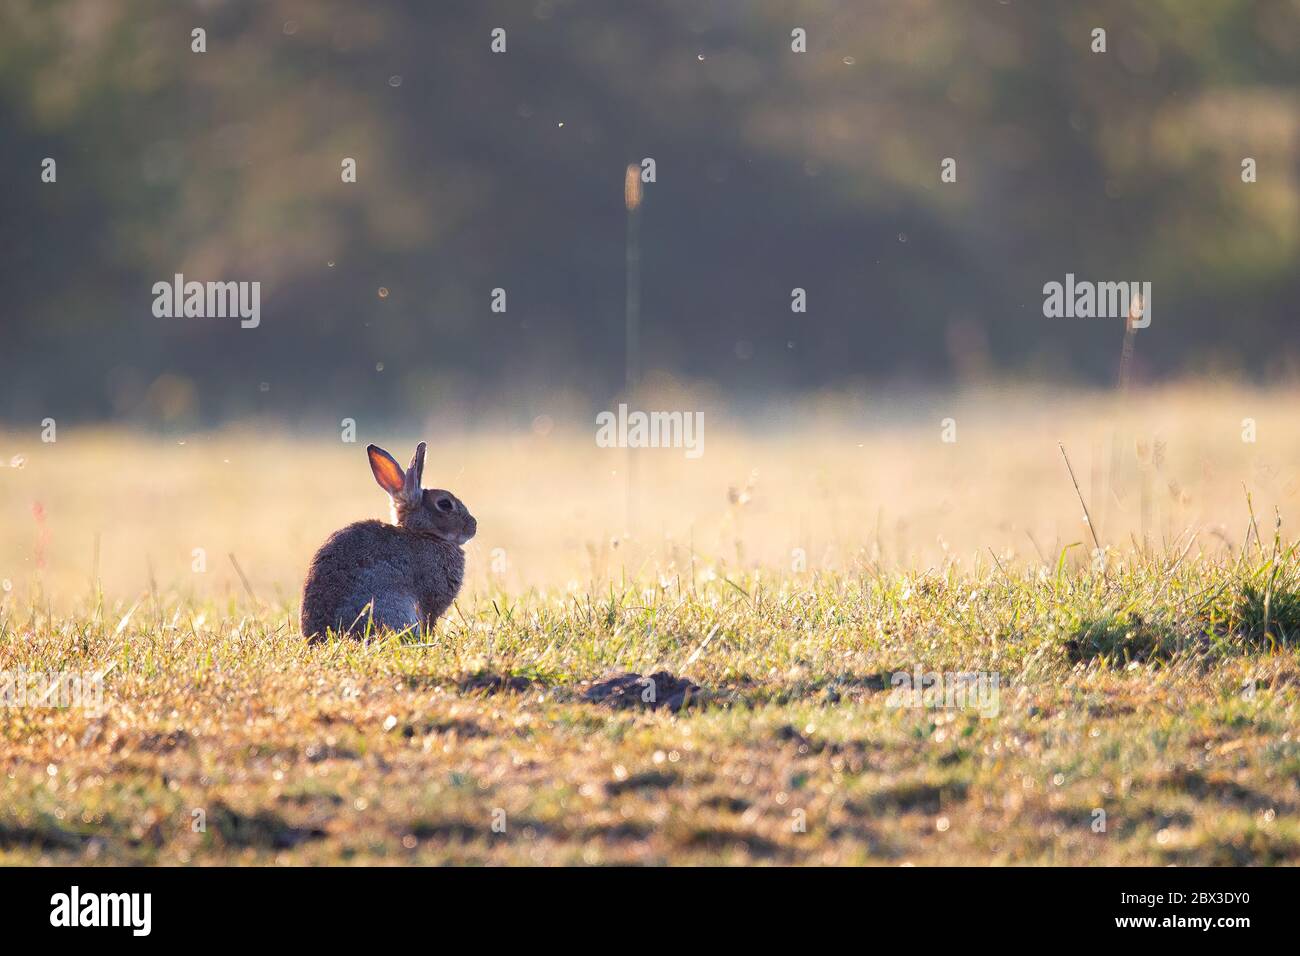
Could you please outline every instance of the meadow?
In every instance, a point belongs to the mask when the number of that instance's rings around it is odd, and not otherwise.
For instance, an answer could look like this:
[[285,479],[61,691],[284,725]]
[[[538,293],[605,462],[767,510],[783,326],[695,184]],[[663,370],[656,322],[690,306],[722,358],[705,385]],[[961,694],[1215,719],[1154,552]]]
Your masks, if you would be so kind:
[[[101,863],[471,863],[1272,864],[1300,862],[1300,742],[1296,737],[1300,658],[1300,568],[1293,529],[1300,493],[1299,393],[1201,384],[1132,393],[1056,395],[1028,390],[824,400],[743,417],[707,409],[705,454],[596,448],[591,430],[540,415],[529,427],[359,435],[357,444],[260,425],[209,432],[61,428],[51,444],[36,430],[0,434],[0,673],[13,674],[102,677],[102,707],[8,700],[0,709],[0,861]],[[479,518],[464,591],[434,632],[307,645],[297,630],[298,587],[312,551],[332,529],[388,510],[363,458],[369,440],[405,459],[418,437],[430,440],[425,486],[452,489]],[[996,693],[979,701],[900,693],[900,674],[964,688],[957,675],[975,675]]]

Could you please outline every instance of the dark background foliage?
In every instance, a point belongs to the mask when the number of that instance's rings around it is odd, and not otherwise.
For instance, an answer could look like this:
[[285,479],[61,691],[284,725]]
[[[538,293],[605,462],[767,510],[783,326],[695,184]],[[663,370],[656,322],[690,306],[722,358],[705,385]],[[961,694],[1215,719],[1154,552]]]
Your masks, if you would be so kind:
[[[1105,384],[1114,380],[1123,329],[1118,322],[1042,317],[1042,284],[1073,272],[1082,279],[1152,281],[1153,326],[1137,338],[1141,379],[1216,371],[1258,380],[1291,376],[1300,348],[1296,303],[1300,300],[1300,7],[1292,0],[1161,0],[1082,3],[928,0],[840,3],[684,2],[153,2],[4,0],[0,7],[0,271],[4,308],[0,326],[0,418],[60,417],[202,424],[259,414],[335,425],[341,414],[400,415],[412,407],[532,415],[554,394],[603,404],[623,385],[624,166],[652,156],[658,169],[641,211],[644,368],[739,398],[768,398],[855,385],[949,385],[995,377]],[[151,285],[180,271],[189,279],[261,281],[262,327],[246,331],[230,320],[154,318]],[[790,312],[790,289],[808,289],[808,314]],[[357,158],[359,183],[340,182],[342,157]],[[58,184],[39,182],[43,157],[57,158]],[[942,158],[958,160],[958,183],[939,183]],[[1108,29],[1108,53],[1090,52],[1091,29]],[[790,52],[792,28],[808,30],[808,53]],[[1259,182],[1240,182],[1244,156],[1258,160]],[[508,312],[489,311],[492,288],[507,289]],[[489,51],[492,28],[507,30],[507,54]],[[207,53],[190,52],[192,28],[207,29]]]

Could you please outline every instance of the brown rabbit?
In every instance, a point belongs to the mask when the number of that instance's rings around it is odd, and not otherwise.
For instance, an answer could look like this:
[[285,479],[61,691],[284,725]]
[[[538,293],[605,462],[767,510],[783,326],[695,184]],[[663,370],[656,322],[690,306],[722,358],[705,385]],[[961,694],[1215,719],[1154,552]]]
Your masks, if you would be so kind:
[[301,621],[303,634],[311,641],[323,640],[328,633],[349,634],[363,630],[369,625],[398,631],[431,626],[456,598],[464,577],[464,554],[460,547],[476,534],[477,522],[458,498],[445,490],[421,490],[426,444],[421,441],[406,472],[385,450],[369,444],[367,451],[376,482],[392,497],[393,524],[372,520],[353,523],[330,536],[313,557],[303,590]]

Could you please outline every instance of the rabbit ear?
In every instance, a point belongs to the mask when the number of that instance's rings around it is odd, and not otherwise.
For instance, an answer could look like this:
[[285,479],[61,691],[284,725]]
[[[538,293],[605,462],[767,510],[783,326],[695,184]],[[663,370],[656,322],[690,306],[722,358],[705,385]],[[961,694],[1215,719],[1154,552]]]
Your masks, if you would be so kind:
[[409,467],[405,475],[405,491],[408,496],[417,496],[421,494],[423,472],[426,450],[426,443],[421,441],[417,446]]
[[391,496],[395,497],[404,491],[405,475],[401,467],[389,453],[375,445],[371,444],[367,448],[367,452],[374,477],[379,485]]

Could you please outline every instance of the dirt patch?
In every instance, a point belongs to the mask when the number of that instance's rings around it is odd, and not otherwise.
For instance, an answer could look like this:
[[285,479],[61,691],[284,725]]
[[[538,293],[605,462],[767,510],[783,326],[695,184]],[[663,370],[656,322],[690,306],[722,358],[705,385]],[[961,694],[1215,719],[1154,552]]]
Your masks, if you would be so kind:
[[30,826],[0,821],[0,850],[8,851],[25,848],[35,849],[39,851],[80,850],[93,838],[56,825],[50,820],[34,826]]
[[209,814],[208,824],[221,842],[227,846],[240,848],[289,849],[307,841],[326,837],[326,832],[319,828],[294,826],[272,811],[263,809],[254,814],[243,814],[219,802]]
[[293,792],[279,794],[278,800],[283,803],[301,807],[319,806],[326,807],[334,807],[342,805],[345,801],[341,795],[331,792],[315,792],[298,790]]
[[424,818],[415,820],[399,830],[403,833],[424,841],[470,844],[480,842],[512,841],[521,838],[525,840],[537,840],[550,835],[550,827],[534,818],[502,818],[505,829],[493,829],[494,820],[490,818],[480,823],[461,818],[432,819]]
[[128,737],[118,737],[113,748],[117,752],[127,747],[139,752],[165,754],[190,747],[193,742],[191,735],[182,729],[166,732],[152,732],[143,734],[134,744]]
[[1106,719],[1132,715],[1137,709],[1133,704],[1110,702],[1088,705],[1088,715],[1093,718]]
[[737,815],[742,814],[751,807],[751,803],[746,799],[726,793],[708,795],[701,801],[701,805],[710,809],[723,813]]
[[967,794],[967,785],[963,782],[954,781],[943,785],[919,782],[901,784],[883,789],[870,796],[865,807],[853,803],[853,809],[868,815],[890,812],[919,812],[929,814],[937,814],[946,806],[965,801]]
[[624,779],[607,782],[604,787],[607,795],[614,796],[631,791],[661,789],[669,788],[679,781],[677,774],[662,772],[649,771],[629,776]]
[[464,693],[478,693],[493,694],[504,692],[523,693],[541,683],[523,675],[502,674],[489,671],[480,671],[465,677],[457,683],[458,689]]
[[407,738],[422,737],[431,735],[454,736],[463,739],[488,737],[489,733],[472,720],[454,719],[440,720],[404,724],[401,729],[402,735]]
[[683,841],[687,847],[717,853],[729,851],[744,853],[754,857],[771,859],[788,855],[788,851],[780,844],[767,838],[751,832],[721,828],[703,828],[693,832]]
[[799,756],[813,756],[825,753],[835,758],[841,758],[845,763],[859,769],[869,757],[873,749],[871,744],[863,740],[831,741],[807,735],[791,724],[785,724],[776,728],[773,735],[779,742],[790,745]]
[[642,841],[647,839],[657,832],[659,828],[644,822],[627,820],[607,825],[593,825],[574,831],[569,835],[573,838],[583,840],[599,840],[614,843]]
[[827,681],[821,682],[816,686],[825,693],[852,691],[879,692],[889,688],[893,672],[881,672],[873,674],[860,674],[847,672],[836,675]]
[[780,742],[792,744],[796,752],[802,755],[819,754],[826,748],[826,741],[806,736],[792,725],[786,724],[777,728],[774,735]]
[[[1182,829],[1194,826],[1197,819],[1190,813],[1181,809],[1166,810],[1152,807],[1135,809],[1126,807],[1122,813],[1108,818],[1106,832],[1118,832],[1129,836],[1144,826],[1156,830],[1172,827]],[[1090,832],[1097,819],[1093,808],[1065,807],[1050,811],[1049,816],[1070,828]]]
[[318,763],[329,760],[359,760],[359,754],[353,750],[324,743],[311,743],[304,749],[303,754],[308,763]]
[[1224,804],[1241,806],[1253,812],[1260,812],[1272,809],[1280,813],[1291,813],[1293,809],[1289,801],[1242,785],[1230,777],[1220,773],[1206,775],[1198,770],[1189,768],[1178,768],[1154,781],[1158,787],[1165,787],[1186,793],[1200,801],[1211,800]]
[[492,835],[490,825],[479,825],[466,821],[454,820],[423,820],[413,821],[405,831],[419,840],[447,841],[467,843]]
[[703,689],[687,678],[680,678],[666,671],[661,671],[645,676],[631,672],[614,676],[590,685],[584,682],[583,700],[601,704],[617,709],[667,710],[675,712],[701,702],[705,693]]

